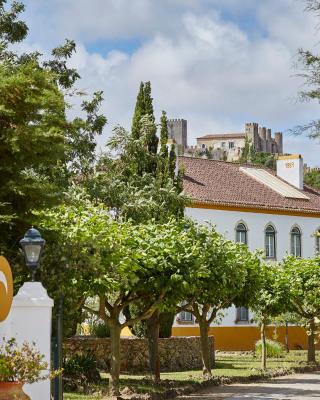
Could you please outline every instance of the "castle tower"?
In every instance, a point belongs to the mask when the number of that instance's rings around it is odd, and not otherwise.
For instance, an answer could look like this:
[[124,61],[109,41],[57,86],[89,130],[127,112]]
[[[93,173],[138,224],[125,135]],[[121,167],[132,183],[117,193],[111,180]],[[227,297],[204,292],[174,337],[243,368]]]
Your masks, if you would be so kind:
[[251,141],[253,148],[258,151],[260,150],[259,147],[259,134],[258,129],[259,131],[258,123],[246,123],[245,126],[245,133],[248,140]]
[[275,141],[277,145],[277,150],[278,154],[283,154],[283,136],[281,132],[276,132],[275,135]]
[[259,127],[259,136],[260,136],[262,140],[266,140],[266,129],[265,127],[261,127],[260,129]]
[[179,152],[183,152],[187,147],[187,120],[181,119],[168,119],[168,128],[169,138],[174,140],[177,144],[179,149]]

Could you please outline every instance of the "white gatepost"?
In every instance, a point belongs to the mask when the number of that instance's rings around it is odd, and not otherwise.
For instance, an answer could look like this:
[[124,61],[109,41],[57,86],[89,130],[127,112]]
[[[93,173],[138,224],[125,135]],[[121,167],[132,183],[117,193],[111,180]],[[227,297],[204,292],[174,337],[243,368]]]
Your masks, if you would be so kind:
[[[16,338],[18,344],[22,344],[25,341],[32,343],[34,342],[37,349],[45,356],[45,360],[50,368],[51,350],[51,328],[53,300],[48,296],[47,291],[40,282],[25,282],[13,300],[12,308],[10,314],[11,336]],[[28,384],[24,386],[25,393],[30,396],[31,400],[50,400],[50,381],[46,380],[32,384]]]

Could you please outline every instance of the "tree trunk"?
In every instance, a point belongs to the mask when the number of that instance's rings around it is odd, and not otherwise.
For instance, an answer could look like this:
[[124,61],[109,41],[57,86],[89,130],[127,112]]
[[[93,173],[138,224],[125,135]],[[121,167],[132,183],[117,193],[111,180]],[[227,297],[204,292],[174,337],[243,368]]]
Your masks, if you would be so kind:
[[160,363],[158,343],[159,343],[159,328],[160,324],[159,319],[159,312],[160,311],[156,310],[151,317],[147,322],[148,349],[149,351],[149,363],[151,375],[154,382],[160,382]]
[[203,378],[205,379],[209,379],[212,377],[211,368],[211,354],[208,335],[209,329],[209,325],[206,321],[200,320],[199,319],[200,334],[201,350],[203,369]]
[[266,360],[267,356],[266,347],[266,333],[265,329],[266,327],[264,319],[263,321],[262,319],[260,331],[261,333],[261,369],[265,370],[266,368]]
[[286,352],[289,353],[289,337],[288,322],[285,322],[285,344]]
[[120,393],[119,390],[120,360],[120,340],[121,326],[118,321],[109,324],[110,328],[111,346],[111,356],[110,371],[109,392],[110,396],[118,397]]
[[315,332],[316,330],[314,318],[313,318],[309,321],[308,328],[310,333],[308,337],[308,363],[314,363],[316,362],[315,353]]

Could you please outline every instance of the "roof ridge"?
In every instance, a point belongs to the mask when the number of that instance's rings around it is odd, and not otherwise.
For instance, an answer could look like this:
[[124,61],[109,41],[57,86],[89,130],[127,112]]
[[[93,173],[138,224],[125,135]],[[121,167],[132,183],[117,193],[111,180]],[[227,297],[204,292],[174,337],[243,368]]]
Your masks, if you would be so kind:
[[191,159],[202,160],[206,162],[210,162],[223,163],[229,165],[233,165],[238,166],[239,169],[242,166],[254,167],[258,167],[265,170],[273,172],[275,172],[275,171],[268,167],[262,165],[250,163],[249,162],[243,163],[231,161],[218,160],[205,158],[194,156],[187,156],[185,155],[181,156],[182,155],[178,156],[178,159],[182,158]]

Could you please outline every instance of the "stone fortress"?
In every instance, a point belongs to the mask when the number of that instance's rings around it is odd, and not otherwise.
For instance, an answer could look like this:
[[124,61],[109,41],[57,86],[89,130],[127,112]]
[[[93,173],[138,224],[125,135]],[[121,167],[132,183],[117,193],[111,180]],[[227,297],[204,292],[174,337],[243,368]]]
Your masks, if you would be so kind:
[[236,161],[240,158],[247,140],[251,144],[256,152],[261,152],[277,154],[283,154],[283,137],[281,132],[276,132],[273,138],[271,130],[265,127],[259,127],[258,123],[246,123],[244,132],[238,133],[233,133],[211,134],[203,136],[197,138],[197,142],[196,146],[188,146],[187,141],[187,121],[183,119],[168,119],[168,125],[169,137],[177,142],[178,150],[180,155],[201,157],[202,156],[217,160]]

